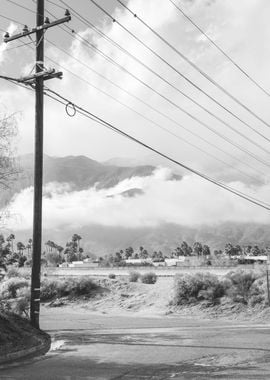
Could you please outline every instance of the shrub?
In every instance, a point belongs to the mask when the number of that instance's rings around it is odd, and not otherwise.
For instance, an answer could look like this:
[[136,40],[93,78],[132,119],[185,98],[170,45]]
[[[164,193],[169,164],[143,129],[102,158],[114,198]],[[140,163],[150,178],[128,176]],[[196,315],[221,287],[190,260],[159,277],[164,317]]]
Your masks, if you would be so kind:
[[81,295],[86,295],[91,294],[91,292],[97,288],[97,285],[90,279],[86,277],[84,277],[76,281],[75,282],[75,289],[74,295],[80,296]]
[[30,299],[30,291],[29,287],[25,287],[20,289],[17,291],[17,298],[14,305],[14,309],[13,309],[15,313],[20,315],[21,316],[29,317]]
[[251,296],[259,295],[261,292],[253,285],[258,278],[259,274],[253,271],[240,270],[240,271],[231,272],[226,275],[226,277],[231,283],[231,287],[227,291],[227,295],[235,302],[239,302],[245,304],[247,304]]
[[116,275],[112,273],[111,273],[107,276],[111,279],[115,279],[116,277]]
[[41,286],[40,295],[41,301],[46,301],[54,298],[57,297],[58,293],[58,288],[57,281],[53,281],[49,280],[45,279],[47,280],[42,281]]
[[56,266],[62,263],[62,258],[60,254],[55,252],[50,252],[46,253],[46,261],[51,264],[51,265]]
[[83,277],[78,279],[52,280],[45,279],[42,283],[41,288],[41,301],[47,301],[56,298],[71,296],[75,296],[90,295],[93,290],[97,288],[97,285],[90,279],[86,277]]
[[141,276],[141,282],[147,284],[155,284],[157,280],[157,275],[153,272],[149,272],[144,274]]
[[226,286],[224,282],[219,280],[217,276],[207,273],[197,273],[192,275],[176,276],[175,281],[175,291],[173,303],[179,305],[187,303],[194,303],[205,300],[213,303],[217,303],[221,297],[225,294],[225,288]]
[[129,274],[129,282],[137,282],[140,277],[140,273],[135,271],[131,271]]
[[3,298],[16,298],[17,294],[17,291],[21,288],[29,286],[29,284],[27,280],[20,278],[13,277],[2,283],[0,289],[0,297]]
[[17,268],[13,267],[9,268],[6,274],[6,277],[9,278],[18,277],[22,277],[22,275]]

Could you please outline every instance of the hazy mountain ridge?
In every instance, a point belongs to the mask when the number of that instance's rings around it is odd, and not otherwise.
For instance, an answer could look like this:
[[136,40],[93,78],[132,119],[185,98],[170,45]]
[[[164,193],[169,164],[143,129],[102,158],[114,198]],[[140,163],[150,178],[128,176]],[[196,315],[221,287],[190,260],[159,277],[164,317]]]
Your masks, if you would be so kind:
[[[205,226],[189,227],[172,224],[164,224],[157,227],[132,228],[114,227],[95,225],[91,225],[72,230],[68,229],[44,230],[43,241],[52,240],[61,245],[65,246],[65,244],[75,232],[80,234],[83,238],[82,245],[86,251],[102,256],[131,246],[135,249],[143,246],[150,251],[160,250],[165,253],[169,253],[183,241],[187,241],[191,246],[195,241],[199,241],[210,246],[212,250],[217,249],[223,249],[226,243],[245,245],[257,245],[264,247],[270,244],[270,225],[231,223],[223,223],[213,226]],[[30,231],[20,231],[16,233],[16,238],[23,241],[29,238]]]
[[[85,156],[76,156],[56,157],[44,156],[44,168],[43,172],[44,180],[44,184],[51,182],[68,183],[72,185],[73,190],[84,190],[97,184],[97,188],[109,188],[114,186],[125,179],[137,176],[142,177],[151,175],[156,168],[150,165],[145,165],[132,167],[126,166],[119,167],[114,165],[105,165],[89,158]],[[28,186],[33,185],[33,156],[27,155],[20,158],[22,172],[22,177],[28,177]]]
[[[152,175],[157,166],[150,165],[124,166],[110,165],[93,160],[85,156],[50,157],[44,154],[43,175],[43,181],[45,185],[51,182],[66,183],[70,185],[70,190],[75,191],[85,190],[96,185],[97,189],[107,189],[113,187],[123,180],[135,177],[144,177]],[[0,207],[5,205],[9,202],[13,195],[28,187],[33,186],[34,176],[34,157],[32,153],[18,157],[18,164],[20,173],[10,189],[1,193],[0,203]],[[172,179],[179,180],[183,177],[174,174]],[[134,196],[134,191],[131,191],[131,196]],[[129,196],[128,191],[124,196]]]

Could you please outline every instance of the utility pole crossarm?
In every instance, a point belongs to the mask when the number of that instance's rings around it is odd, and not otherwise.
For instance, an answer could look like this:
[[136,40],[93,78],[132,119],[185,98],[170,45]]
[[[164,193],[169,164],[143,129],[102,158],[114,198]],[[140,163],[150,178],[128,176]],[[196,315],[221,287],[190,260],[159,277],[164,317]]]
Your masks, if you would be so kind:
[[10,37],[8,33],[5,34],[4,38],[4,42],[7,43],[35,33],[37,33],[37,31],[46,30],[50,28],[63,23],[71,21],[71,17],[68,10],[66,10],[66,17],[50,22],[48,18],[46,18],[44,23],[41,25],[31,29],[32,30],[28,30],[27,26],[24,27],[24,31],[15,35],[11,36]]
[[35,84],[36,77],[37,78],[41,76],[43,77],[43,81],[44,81],[55,78],[62,79],[63,73],[64,72],[56,72],[56,70],[55,69],[52,69],[48,70],[43,70],[39,72],[29,76],[21,78],[19,81],[22,83],[24,83],[30,85]]

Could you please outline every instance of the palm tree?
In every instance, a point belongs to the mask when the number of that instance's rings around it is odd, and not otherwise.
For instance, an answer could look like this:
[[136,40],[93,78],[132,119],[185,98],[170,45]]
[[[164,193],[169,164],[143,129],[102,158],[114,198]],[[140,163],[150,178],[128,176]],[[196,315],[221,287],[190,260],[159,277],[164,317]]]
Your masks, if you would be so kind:
[[0,235],[0,248],[1,250],[4,243],[5,243],[5,239],[3,235],[1,233]]
[[82,238],[80,235],[76,234],[75,233],[72,237],[72,242],[74,242],[74,248],[76,248],[76,252],[77,254],[80,247],[80,241]]
[[31,254],[32,252],[32,246],[33,242],[32,238],[29,238],[28,241],[28,245],[27,245],[29,248],[28,255],[30,250]]
[[26,247],[25,246],[22,242],[18,242],[17,245],[18,252],[22,255],[23,255],[23,251],[24,251]]
[[13,243],[15,239],[15,235],[14,234],[10,234],[6,240],[11,244],[11,250],[13,254],[14,252],[14,245]]

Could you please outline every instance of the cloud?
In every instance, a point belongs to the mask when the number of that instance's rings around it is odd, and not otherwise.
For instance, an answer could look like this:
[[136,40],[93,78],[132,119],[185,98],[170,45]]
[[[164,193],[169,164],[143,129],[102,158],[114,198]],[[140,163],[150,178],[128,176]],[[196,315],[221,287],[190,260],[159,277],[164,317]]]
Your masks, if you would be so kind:
[[[8,44],[4,42],[3,41],[0,45],[0,66],[2,65],[5,59],[5,52],[8,47]],[[17,26],[13,23],[10,23],[10,24],[7,29],[7,32],[11,35],[17,30]]]
[[[155,226],[165,223],[174,223],[187,226],[206,225],[212,225],[222,222],[246,222],[269,223],[270,219],[269,212],[232,195],[194,176],[186,176],[180,181],[171,180],[171,170],[159,167],[150,177],[134,177],[121,182],[113,188],[98,190],[94,187],[81,191],[71,191],[68,184],[49,183],[44,190],[43,215],[43,225],[44,229],[71,228],[79,228],[94,224],[106,226],[119,226],[133,228]],[[22,230],[32,228],[32,214],[33,188],[28,188],[14,196],[9,208],[10,214],[18,216],[8,221],[7,227],[13,230]],[[251,194],[270,203],[270,184],[251,188],[239,183],[231,183],[230,185],[236,187],[241,191]],[[134,188],[141,189],[144,193],[129,198],[120,194]]]

